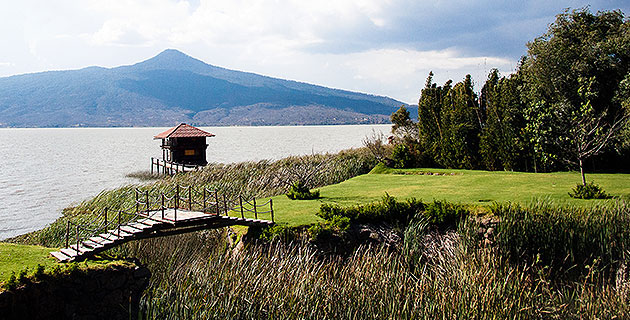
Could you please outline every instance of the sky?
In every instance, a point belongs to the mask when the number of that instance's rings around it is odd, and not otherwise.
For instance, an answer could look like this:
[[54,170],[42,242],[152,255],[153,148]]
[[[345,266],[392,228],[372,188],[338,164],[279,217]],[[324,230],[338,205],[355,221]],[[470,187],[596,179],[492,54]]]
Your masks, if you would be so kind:
[[429,72],[434,71],[434,80],[440,85],[450,78],[458,82],[471,73],[478,92],[492,67],[504,74],[513,72],[520,57],[526,53],[526,43],[545,33],[549,24],[567,8],[581,8],[589,5],[591,11],[621,9],[626,15],[630,14],[630,2],[606,0],[591,1],[535,0],[506,1],[498,0],[360,0],[356,1],[338,0],[109,0],[22,0],[18,1],[0,0],[4,2],[0,8],[0,77],[53,70],[79,69],[90,66],[113,67],[132,64],[148,59],[166,49],[176,49],[212,65],[330,87],[386,96],[411,104],[416,104]]

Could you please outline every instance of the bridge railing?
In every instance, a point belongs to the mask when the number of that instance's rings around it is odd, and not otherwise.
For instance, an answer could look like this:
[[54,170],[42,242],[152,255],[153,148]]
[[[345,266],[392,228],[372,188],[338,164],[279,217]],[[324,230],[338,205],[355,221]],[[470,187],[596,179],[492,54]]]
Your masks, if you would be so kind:
[[[153,214],[158,213],[162,221],[178,222],[178,210],[199,211],[210,215],[223,216],[236,216],[243,219],[251,217],[257,219],[261,216],[268,216],[272,222],[275,222],[272,198],[262,202],[255,198],[247,199],[240,195],[231,199],[225,194],[220,195],[216,189],[210,189],[203,187],[196,188],[192,186],[184,186],[176,185],[166,190],[143,190],[135,187],[133,201],[129,207],[115,210],[106,207],[98,211],[90,221],[77,222],[68,220],[65,237],[65,248],[70,248],[70,242],[76,240],[76,244],[72,244],[72,248],[79,252],[81,243],[90,237],[101,234],[108,240],[114,240],[112,233],[120,238],[121,232],[121,227],[130,222],[142,219],[157,219]],[[173,210],[173,218],[168,217],[167,210]]]
[[91,237],[98,235],[110,241],[116,240],[112,237],[115,235],[120,237],[121,233],[121,227],[130,221],[145,216],[132,211],[119,210],[113,211],[106,207],[98,211],[98,212],[92,220],[86,223],[79,223],[68,220],[67,225],[65,239],[65,248],[70,248],[70,241],[76,241],[76,243],[72,244],[72,249],[79,252],[81,243]]
[[[256,220],[261,216],[267,216],[273,223],[275,219],[273,207],[273,200],[269,199],[262,203],[254,197],[248,200],[241,195],[234,198],[228,198],[224,193],[221,197],[216,189],[209,189],[204,187],[196,188],[192,186],[184,186],[176,185],[170,189],[152,194],[150,191],[136,188],[135,198],[135,212],[140,214],[149,212],[162,211],[162,219],[177,221],[177,211],[182,210],[197,211],[209,214],[230,216],[228,215],[239,216],[242,218],[253,216]],[[165,216],[165,210],[174,209],[174,220]]]

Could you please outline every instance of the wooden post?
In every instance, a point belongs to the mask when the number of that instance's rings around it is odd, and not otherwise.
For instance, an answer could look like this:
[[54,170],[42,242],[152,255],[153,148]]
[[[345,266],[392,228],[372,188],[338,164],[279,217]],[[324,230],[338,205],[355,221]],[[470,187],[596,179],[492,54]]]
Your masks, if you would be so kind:
[[79,227],[77,224],[76,229],[76,239],[77,241],[76,246],[77,256],[79,253]]
[[176,189],[175,200],[174,198],[175,202],[174,209],[175,219],[176,221],[177,209],[179,201],[179,185],[176,185]]
[[161,193],[161,218],[164,219],[164,212],[165,208],[164,206],[165,198],[164,193]]
[[121,210],[119,210],[118,215],[118,223],[117,230],[118,238],[120,238],[120,234],[121,220]]
[[241,215],[244,220],[244,213],[242,201],[242,197],[243,196],[239,195],[239,200]]
[[270,199],[270,206],[271,216],[272,222],[275,222],[274,219],[273,202],[273,201],[274,200]]
[[65,242],[65,248],[68,248],[69,246],[69,239],[70,225],[70,221],[67,221],[66,237]]
[[192,211],[192,187],[190,184],[188,187],[188,203],[189,211]]
[[176,185],[175,203],[175,208],[177,208],[179,204],[179,185]]
[[136,213],[139,213],[139,201],[138,190],[136,187],[135,192],[135,199],[136,209]]
[[254,196],[253,201],[253,207],[255,215],[255,219],[258,219],[257,214],[256,199]]
[[219,210],[218,194],[216,190],[214,192],[215,196],[216,214],[218,217],[220,213]]
[[203,187],[203,207],[202,212],[206,213],[204,212],[208,211],[206,209],[206,189],[207,188]]
[[227,195],[223,194],[223,201],[225,213],[225,216],[228,216],[228,210],[227,205],[226,196]]
[[107,227],[107,223],[108,225],[107,220],[108,209],[106,206],[104,209],[104,225],[106,229]]
[[152,156],[151,161],[151,175],[153,175],[153,171],[154,161]]
[[150,209],[149,196],[149,191],[147,190],[145,194],[146,195],[145,200],[146,198],[145,206],[146,204],[146,213],[148,217]]

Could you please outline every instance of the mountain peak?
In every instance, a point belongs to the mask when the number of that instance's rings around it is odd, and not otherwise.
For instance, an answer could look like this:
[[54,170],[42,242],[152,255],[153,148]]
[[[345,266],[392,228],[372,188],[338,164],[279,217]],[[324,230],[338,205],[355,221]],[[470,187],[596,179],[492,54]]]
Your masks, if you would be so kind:
[[173,70],[198,71],[209,67],[209,65],[178,50],[174,49],[166,49],[157,55],[149,59],[131,66],[133,68],[139,70]]
[[190,59],[197,60],[186,54],[176,49],[165,49],[165,50],[161,52],[157,55],[149,60],[156,59],[165,59],[170,60],[174,59],[181,60],[186,60]]

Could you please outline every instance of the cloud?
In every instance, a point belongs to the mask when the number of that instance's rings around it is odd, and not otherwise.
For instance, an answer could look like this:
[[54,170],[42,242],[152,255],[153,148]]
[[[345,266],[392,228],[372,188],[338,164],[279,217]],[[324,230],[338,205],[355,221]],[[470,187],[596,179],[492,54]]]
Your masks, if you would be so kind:
[[[47,1],[26,0],[11,2],[0,11],[0,43],[3,48],[2,60],[12,65],[1,65],[0,75],[58,69],[68,69],[96,65],[108,67],[134,63],[152,56],[166,48],[175,48],[209,63],[229,68],[339,88],[386,95],[408,102],[415,101],[429,71],[434,70],[436,82],[461,79],[469,72],[478,84],[484,80],[490,68],[495,67],[506,73],[512,72],[519,57],[526,52],[525,43],[542,34],[557,14],[567,7],[577,8],[585,6],[587,2],[571,0],[561,1],[536,0],[513,2],[482,0],[326,0],[314,1],[292,0],[69,0]],[[618,0],[595,0],[590,2],[592,11],[620,8],[627,13],[630,5]]]

